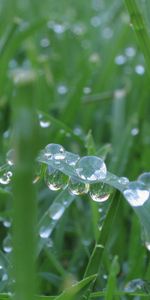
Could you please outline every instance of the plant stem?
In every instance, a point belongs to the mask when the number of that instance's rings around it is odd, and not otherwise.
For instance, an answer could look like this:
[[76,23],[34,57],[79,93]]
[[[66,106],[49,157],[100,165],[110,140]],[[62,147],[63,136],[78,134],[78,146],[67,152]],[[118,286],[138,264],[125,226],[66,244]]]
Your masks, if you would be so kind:
[[14,134],[14,141],[16,153],[16,162],[13,183],[13,193],[14,197],[13,206],[13,253],[14,251],[13,260],[13,267],[15,283],[15,291],[14,300],[33,300],[35,293],[35,260],[36,240],[35,236],[36,218],[36,195],[34,187],[32,183],[33,177],[34,160],[37,153],[37,130],[34,115],[34,106],[33,99],[34,99],[32,82],[27,82],[22,85],[17,87],[16,94],[13,104]]
[[125,0],[126,5],[128,10],[131,21],[131,25],[132,25],[137,37],[139,44],[144,55],[148,71],[150,77],[150,39],[146,26],[144,22],[143,17],[138,6],[136,2],[136,0]]

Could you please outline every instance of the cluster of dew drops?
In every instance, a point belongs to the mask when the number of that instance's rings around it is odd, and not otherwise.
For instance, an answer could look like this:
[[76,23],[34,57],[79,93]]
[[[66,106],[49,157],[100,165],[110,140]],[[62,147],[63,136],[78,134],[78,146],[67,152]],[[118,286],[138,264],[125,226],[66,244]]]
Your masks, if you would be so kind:
[[[79,155],[66,151],[62,145],[50,143],[42,150],[37,158],[37,162],[40,164],[46,164],[47,168],[46,169],[44,178],[49,190],[56,191],[63,189],[68,189],[69,193],[76,195],[88,194],[91,198],[93,200],[97,202],[103,202],[108,200],[114,188],[116,188],[121,191],[128,202],[133,207],[143,206],[150,198],[150,172],[147,172],[140,175],[137,180],[131,182],[125,177],[119,177],[107,171],[106,164],[102,158],[95,156],[86,156],[80,157]],[[10,183],[13,174],[14,158],[15,151],[12,149],[7,152],[6,159],[7,163],[0,168],[0,185],[7,185]],[[33,182],[36,183],[41,176],[37,176]]]

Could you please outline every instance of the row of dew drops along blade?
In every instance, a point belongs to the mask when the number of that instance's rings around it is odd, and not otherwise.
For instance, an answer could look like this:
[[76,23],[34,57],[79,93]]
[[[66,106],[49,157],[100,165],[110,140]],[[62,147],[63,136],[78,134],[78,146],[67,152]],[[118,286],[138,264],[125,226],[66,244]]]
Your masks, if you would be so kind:
[[[138,177],[137,181],[130,182],[127,177],[119,177],[107,171],[105,163],[100,157],[94,156],[85,156],[80,158],[80,156],[67,151],[60,145],[51,143],[46,146],[40,153],[36,160],[40,163],[43,163],[47,165],[47,169],[45,175],[45,181],[49,189],[53,191],[56,191],[67,188],[70,193],[74,195],[79,195],[89,193],[89,194],[93,201],[102,202],[107,201],[113,189],[115,188],[121,191],[126,199],[132,207],[139,207],[150,201],[150,172],[143,173]],[[13,173],[13,169],[15,158],[15,151],[12,149],[7,152],[6,159],[7,163],[0,168],[0,185],[6,185],[10,183]],[[40,177],[36,176],[33,182],[36,183]]]

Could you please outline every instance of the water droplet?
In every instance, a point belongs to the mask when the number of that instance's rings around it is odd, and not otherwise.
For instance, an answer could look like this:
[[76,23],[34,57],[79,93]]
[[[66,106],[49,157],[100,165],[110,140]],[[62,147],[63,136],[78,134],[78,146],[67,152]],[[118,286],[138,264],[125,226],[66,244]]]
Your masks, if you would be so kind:
[[52,229],[51,227],[43,225],[40,229],[39,234],[42,239],[46,239],[50,236]]
[[148,281],[140,279],[133,279],[135,280],[130,280],[132,281],[128,282],[124,289],[126,293],[127,292],[131,292],[129,293],[135,292],[140,290],[140,291],[148,293],[150,292],[150,283]]
[[50,172],[50,168],[48,168],[46,173],[45,176],[45,180],[49,189],[53,191],[57,191],[61,189],[65,189],[67,187],[68,183],[68,179],[69,179],[67,175],[66,175],[60,171],[58,170],[54,170],[54,172],[52,168]]
[[89,61],[92,63],[98,63],[100,61],[100,57],[98,53],[95,52],[91,54],[89,58]]
[[86,96],[87,95],[91,93],[91,88],[87,86],[83,88],[83,92]]
[[11,253],[12,251],[12,241],[10,235],[8,235],[8,237],[7,235],[3,241],[3,250],[7,253]]
[[109,185],[101,183],[93,183],[95,184],[91,184],[90,187],[89,196],[90,194],[91,199],[97,202],[104,202],[108,200],[112,191],[112,189]]
[[40,43],[41,47],[46,48],[50,45],[50,42],[48,38],[45,38],[41,39]]
[[82,158],[77,162],[76,169],[76,171],[79,177],[84,180],[93,181],[104,179],[106,177],[107,171],[106,166],[103,160],[102,159],[95,156],[86,156]]
[[11,221],[6,219],[6,220],[3,221],[3,226],[7,228],[10,228],[12,224]]
[[57,144],[48,144],[45,148],[45,153],[44,155],[49,159],[54,160],[52,159],[59,160],[63,160],[65,157],[65,151],[63,147],[61,145]]
[[113,35],[113,30],[111,28],[107,27],[103,29],[102,33],[102,37],[106,39],[110,39]]
[[91,25],[94,27],[99,27],[101,24],[101,18],[98,16],[93,16],[90,21]]
[[132,128],[131,131],[131,135],[134,136],[138,135],[139,133],[139,129],[137,128]]
[[14,84],[18,85],[22,86],[20,85],[25,85],[35,81],[36,77],[36,73],[31,69],[27,70],[28,69],[17,69],[16,71],[15,69],[12,75],[14,83]]
[[118,179],[118,183],[123,184],[121,185],[125,185],[129,183],[129,179],[126,177],[121,177]]
[[86,184],[77,180],[73,178],[70,178],[68,185],[68,190],[71,194],[75,195],[79,195],[86,194],[88,192],[89,188],[89,184]]
[[66,153],[65,157],[65,161],[68,165],[73,166],[75,166],[77,162],[80,158],[79,155],[74,154],[70,152],[67,152],[66,150],[65,155]]
[[150,242],[148,241],[145,242],[145,247],[146,247],[149,252],[150,250]]
[[42,128],[46,128],[50,127],[51,124],[48,118],[45,116],[41,114],[38,115],[40,126]]
[[62,84],[58,86],[57,89],[58,94],[63,95],[65,95],[68,91],[68,90],[67,86],[66,86]]
[[121,65],[125,64],[126,61],[126,57],[123,55],[119,55],[115,57],[115,62],[117,65]]
[[138,75],[142,75],[140,76],[144,75],[145,71],[145,69],[143,65],[138,65],[135,67],[135,71]]
[[136,52],[135,48],[131,47],[127,47],[125,50],[125,53],[127,57],[131,58],[135,56]]
[[4,170],[1,170],[0,173],[0,184],[5,185],[9,184],[11,180],[12,174],[12,172],[10,171],[6,172],[8,171],[5,172]]
[[142,174],[138,177],[138,181],[142,182],[146,187],[150,189],[150,172],[146,172]]
[[14,149],[10,149],[7,153],[6,156],[6,160],[9,165],[12,166],[14,165],[15,155],[15,150]]
[[57,203],[53,203],[50,209],[49,216],[54,220],[59,220],[63,214],[65,210],[65,207],[61,204]]
[[135,207],[142,206],[149,198],[150,193],[149,192],[142,183],[138,182],[134,181],[136,182],[130,182],[128,185],[127,189],[125,189],[123,193],[125,197],[128,201],[131,206]]
[[48,248],[52,248],[53,247],[53,243],[52,239],[48,238],[46,242],[46,247]]

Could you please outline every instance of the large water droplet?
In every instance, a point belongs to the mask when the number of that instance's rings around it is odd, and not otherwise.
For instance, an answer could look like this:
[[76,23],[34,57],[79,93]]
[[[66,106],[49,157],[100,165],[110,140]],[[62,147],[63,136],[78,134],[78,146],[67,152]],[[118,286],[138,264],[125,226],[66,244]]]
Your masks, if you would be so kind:
[[106,165],[102,159],[95,156],[86,156],[82,158],[77,162],[76,169],[76,171],[79,177],[84,180],[92,181],[101,180],[105,178],[107,173]]
[[108,200],[112,191],[112,189],[109,185],[101,183],[95,183],[90,185],[90,189],[89,194],[92,199],[93,200],[97,202],[104,202]]
[[73,178],[70,178],[68,186],[68,191],[71,193],[69,194],[78,195],[86,194],[88,192],[89,188],[89,184],[81,182],[80,181]]
[[65,162],[71,166],[75,166],[77,162],[80,158],[79,155],[74,154],[70,152],[67,152],[66,150]]
[[142,174],[138,177],[138,181],[143,182],[141,183],[145,184],[146,187],[150,189],[150,172],[146,172]]
[[54,205],[53,203],[50,209],[49,216],[54,220],[56,220],[60,219],[64,212],[65,208],[64,206],[58,203],[54,203]]
[[41,238],[46,239],[50,236],[52,230],[51,227],[43,225],[40,229],[39,234]]
[[12,251],[12,241],[10,235],[8,235],[8,237],[7,235],[3,241],[3,250],[7,253],[11,253]]
[[12,166],[14,165],[15,155],[15,150],[14,149],[10,149],[7,153],[6,156],[6,160],[9,165]]
[[125,189],[123,193],[125,197],[128,201],[131,206],[136,207],[141,206],[149,199],[150,193],[142,183],[138,182],[134,181],[136,182],[130,182],[128,185],[127,189]]
[[65,151],[63,147],[61,145],[57,144],[48,144],[45,148],[45,153],[44,155],[49,159],[54,160],[52,159],[57,160],[63,160],[65,157]]
[[53,172],[53,168],[50,172],[50,168],[48,168],[46,173],[45,176],[45,180],[49,189],[53,191],[57,191],[61,189],[65,189],[67,187],[68,183],[68,179],[69,179],[67,175],[66,175],[62,172],[58,170],[54,170]]

